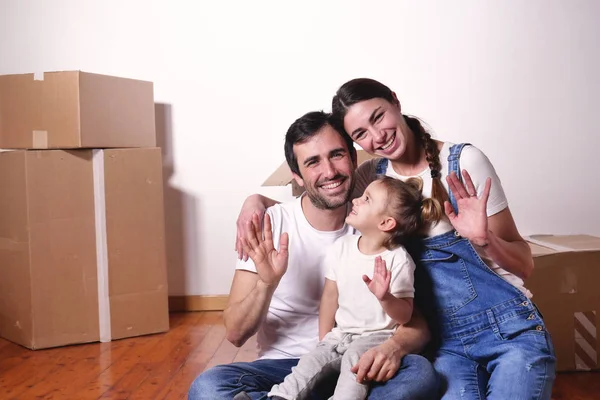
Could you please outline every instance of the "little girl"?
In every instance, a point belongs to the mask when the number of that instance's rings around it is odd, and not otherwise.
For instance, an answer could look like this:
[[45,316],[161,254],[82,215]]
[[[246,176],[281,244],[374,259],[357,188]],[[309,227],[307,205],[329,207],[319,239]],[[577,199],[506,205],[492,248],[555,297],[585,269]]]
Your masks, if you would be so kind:
[[[352,210],[346,219],[347,223],[360,231],[361,235],[350,235],[339,238],[329,249],[324,261],[326,279],[320,307],[319,320],[319,343],[316,349],[302,357],[297,365],[281,384],[273,386],[269,396],[275,399],[305,399],[319,380],[321,374],[326,375],[332,370],[340,372],[333,399],[366,399],[369,385],[365,382],[357,382],[356,376],[351,370],[363,353],[387,340],[393,333],[396,327],[409,321],[412,315],[414,294],[413,279],[415,264],[403,246],[407,239],[423,230],[430,223],[439,219],[443,211],[436,200],[422,198],[422,180],[414,178],[404,182],[386,176],[371,183],[360,198],[354,200]],[[375,266],[372,278],[366,276]]]

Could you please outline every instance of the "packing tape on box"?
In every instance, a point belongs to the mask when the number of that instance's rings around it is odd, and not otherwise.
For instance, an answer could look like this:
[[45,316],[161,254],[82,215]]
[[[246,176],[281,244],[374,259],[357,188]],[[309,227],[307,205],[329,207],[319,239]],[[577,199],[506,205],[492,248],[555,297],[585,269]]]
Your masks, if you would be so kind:
[[[563,274],[560,281],[560,293],[567,294],[576,294],[578,291],[578,285],[577,276],[575,272],[569,267],[563,269]],[[547,242],[542,240],[532,238],[531,236],[525,236],[524,239],[529,242],[537,245],[557,251],[562,252],[582,251],[582,249],[576,249],[569,247]]]
[[574,249],[569,247],[559,245],[551,243],[546,242],[542,240],[535,239],[530,236],[525,236],[524,239],[529,242],[536,244],[543,247],[551,249],[557,251],[574,251]]
[[35,149],[47,149],[48,147],[48,132],[44,130],[33,130],[32,133],[32,147]]
[[27,251],[29,250],[28,245],[26,242],[21,242],[13,240],[14,239],[0,237],[0,250],[12,252]]
[[593,251],[597,250],[597,247],[593,247],[583,248],[581,247],[577,248],[560,245],[544,241],[545,240],[536,239],[530,236],[524,236],[525,240],[534,244],[547,248],[557,251],[561,251],[565,252],[570,251],[575,251],[579,252],[584,251]]
[[108,253],[106,227],[106,214],[104,174],[104,150],[93,150],[93,168],[94,190],[95,223],[96,233],[97,276],[98,284],[98,306],[100,337],[100,342],[110,342],[112,338],[111,335],[111,318],[109,292],[108,259]]
[[35,72],[34,75],[34,80],[37,81],[44,81],[44,72]]
[[577,370],[594,370],[598,368],[597,339],[597,315],[596,311],[588,311],[584,312],[574,312],[575,366]]

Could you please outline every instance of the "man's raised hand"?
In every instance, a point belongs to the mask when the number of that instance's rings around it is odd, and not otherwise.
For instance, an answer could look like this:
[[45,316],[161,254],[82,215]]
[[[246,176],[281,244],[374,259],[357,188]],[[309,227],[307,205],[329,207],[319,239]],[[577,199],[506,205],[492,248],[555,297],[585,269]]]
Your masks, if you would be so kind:
[[252,259],[256,267],[257,272],[261,281],[268,286],[277,285],[287,269],[288,261],[288,248],[289,238],[287,233],[282,233],[280,237],[279,248],[278,252],[274,247],[271,222],[269,214],[265,213],[262,234],[259,222],[258,215],[253,215],[252,220],[247,222],[245,230],[245,235],[242,240],[244,252]]

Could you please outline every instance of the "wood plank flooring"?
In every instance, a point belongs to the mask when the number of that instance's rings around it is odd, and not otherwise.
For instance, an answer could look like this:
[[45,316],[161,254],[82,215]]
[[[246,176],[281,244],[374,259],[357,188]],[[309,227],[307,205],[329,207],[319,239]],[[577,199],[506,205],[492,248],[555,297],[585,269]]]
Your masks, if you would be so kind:
[[[171,329],[168,333],[121,340],[108,343],[99,343],[33,351],[0,339],[0,399],[5,400],[49,399],[53,400],[130,399],[142,400],[161,399],[178,400],[187,398],[187,391],[193,379],[205,369],[220,364],[235,361],[249,361],[255,358],[255,342],[253,338],[239,350],[226,340],[221,312],[171,313]],[[553,392],[553,400],[569,400],[600,399],[600,372],[587,373],[562,373],[558,375]]]

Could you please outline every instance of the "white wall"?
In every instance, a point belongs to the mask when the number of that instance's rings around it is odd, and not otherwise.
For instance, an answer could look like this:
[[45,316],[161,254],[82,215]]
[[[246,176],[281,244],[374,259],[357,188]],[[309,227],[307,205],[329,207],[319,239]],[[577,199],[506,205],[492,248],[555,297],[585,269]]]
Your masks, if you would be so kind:
[[587,233],[600,235],[600,196],[598,148],[600,144],[600,49],[600,2],[594,0],[462,1],[326,1],[322,0],[282,1],[168,1],[0,0],[0,74],[75,69],[155,81],[159,129],[164,138],[170,293],[177,294],[227,294],[234,268],[234,223],[244,196],[257,191],[282,199],[291,198],[287,189],[260,188],[260,184],[283,160],[283,135],[291,122],[309,109],[330,109],[330,100],[336,88],[351,77],[368,76],[382,80],[397,91],[405,111],[427,120],[438,139],[473,142],[486,152],[498,169],[521,233]]

